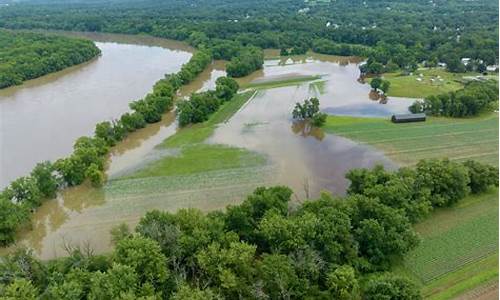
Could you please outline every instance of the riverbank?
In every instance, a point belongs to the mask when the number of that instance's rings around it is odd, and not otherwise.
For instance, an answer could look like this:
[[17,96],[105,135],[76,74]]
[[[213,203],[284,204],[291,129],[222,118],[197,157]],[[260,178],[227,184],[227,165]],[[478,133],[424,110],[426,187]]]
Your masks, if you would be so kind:
[[101,54],[101,50],[96,46],[94,42],[84,39],[72,37],[72,38],[33,32],[5,30],[0,28],[0,75],[0,90],[11,86],[20,85],[25,81],[33,79],[90,61]]

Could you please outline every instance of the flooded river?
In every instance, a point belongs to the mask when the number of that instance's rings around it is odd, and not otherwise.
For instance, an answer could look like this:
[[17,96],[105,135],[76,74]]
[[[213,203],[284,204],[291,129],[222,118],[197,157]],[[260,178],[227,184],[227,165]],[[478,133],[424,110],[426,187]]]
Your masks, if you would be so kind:
[[[372,148],[335,135],[325,135],[322,131],[300,123],[292,123],[291,112],[295,103],[313,96],[320,98],[322,110],[329,113],[348,115],[385,117],[393,113],[406,112],[410,99],[388,99],[382,103],[371,99],[369,86],[358,82],[359,71],[357,59],[315,55],[285,60],[266,60],[264,69],[238,81],[243,85],[256,80],[263,81],[280,77],[311,75],[321,75],[320,79],[291,86],[261,90],[227,122],[220,125],[208,142],[231,145],[255,151],[267,157],[273,173],[255,173],[253,185],[265,184],[269,174],[274,178],[266,183],[290,185],[302,199],[305,192],[314,197],[323,189],[343,195],[347,183],[344,177],[346,171],[355,167],[370,167],[379,162],[392,169],[397,166],[380,152]],[[110,249],[110,228],[124,222],[133,227],[146,211],[156,208],[174,211],[183,207],[196,207],[206,210],[222,208],[231,203],[236,203],[242,199],[242,192],[227,185],[216,186],[208,179],[200,185],[195,197],[185,186],[187,182],[179,181],[184,187],[180,189],[170,189],[177,183],[172,179],[153,178],[143,185],[131,186],[127,180],[110,182],[104,189],[94,189],[85,185],[63,191],[56,199],[47,201],[33,216],[33,228],[20,234],[19,243],[34,249],[36,255],[44,259],[65,255],[64,244],[83,245],[87,244],[98,252],[104,252]],[[107,173],[110,179],[115,179],[158,158],[158,150],[154,147],[177,130],[174,113],[167,113],[161,123],[151,125],[132,134],[112,150]],[[181,97],[196,91],[214,88],[216,78],[225,75],[224,62],[215,62],[193,82],[181,90]],[[189,58],[189,51],[143,46],[147,49],[178,56],[178,65],[169,65],[168,58],[164,69],[158,71],[160,75],[166,72],[165,68],[178,68],[182,62]],[[142,49],[142,46],[99,42],[100,47],[108,46],[113,49],[126,47]],[[133,97],[129,94],[123,97],[121,109],[126,110],[126,105]],[[143,95],[149,90],[156,78],[151,79],[149,87],[143,87]],[[106,50],[102,47],[104,56],[80,69],[90,66],[106,56]],[[154,55],[144,54],[143,60],[154,59]],[[30,90],[29,83],[20,88]],[[134,92],[137,99],[141,96],[138,90]],[[241,175],[235,171],[234,178]],[[115,116],[104,115],[104,119]],[[122,190],[133,191],[124,194]],[[41,89],[36,84],[33,89]],[[229,182],[237,181],[229,177]]]
[[36,163],[46,160],[55,160],[71,153],[74,141],[80,136],[92,134],[96,123],[118,117],[123,113],[129,110],[128,103],[142,97],[151,90],[153,84],[166,73],[177,72],[183,63],[188,62],[193,50],[178,42],[155,38],[104,34],[86,34],[85,36],[94,40],[102,52],[101,56],[87,63],[69,68],[59,72],[26,82],[23,85],[0,90],[0,189],[19,176],[27,175]]

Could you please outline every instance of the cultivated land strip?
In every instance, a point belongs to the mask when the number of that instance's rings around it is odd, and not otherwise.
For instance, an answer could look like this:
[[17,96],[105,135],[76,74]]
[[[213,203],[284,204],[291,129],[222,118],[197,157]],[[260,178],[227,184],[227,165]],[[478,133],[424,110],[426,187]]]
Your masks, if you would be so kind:
[[414,227],[421,237],[421,242],[418,247],[406,255],[397,267],[396,271],[408,275],[421,283],[423,295],[429,299],[451,299],[468,291],[498,278],[498,189],[492,189],[488,193],[476,196],[470,196],[462,202],[453,207],[436,210],[429,218],[418,224]]
[[430,158],[440,158],[447,157],[451,159],[460,161],[475,158],[479,161],[494,165],[498,165],[498,117],[495,113],[487,116],[467,119],[454,119],[429,117],[427,122],[423,123],[394,124],[387,120],[375,118],[357,118],[330,116],[324,128],[326,132],[346,137],[362,143],[371,145],[384,151],[387,156],[403,165],[413,165],[421,159]]

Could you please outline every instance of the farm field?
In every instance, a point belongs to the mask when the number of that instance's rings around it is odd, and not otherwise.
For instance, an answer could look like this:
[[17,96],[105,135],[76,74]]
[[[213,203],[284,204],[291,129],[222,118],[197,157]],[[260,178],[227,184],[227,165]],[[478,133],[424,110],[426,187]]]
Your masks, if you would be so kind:
[[[403,75],[398,72],[390,73],[386,73],[382,75],[383,78],[388,80],[392,83],[388,92],[388,96],[418,98],[423,98],[434,94],[438,94],[457,90],[463,87],[463,82],[480,74],[478,73],[452,73],[440,68],[423,69],[419,69],[412,75]],[[487,78],[498,80],[498,74],[487,75]]]
[[440,158],[447,157],[453,160],[462,161],[471,159],[498,166],[498,115],[493,113],[474,118],[457,119],[429,117],[426,122],[401,124],[395,124],[386,119],[376,118],[361,118],[337,116],[329,116],[324,127],[325,132],[342,136],[359,142],[368,144],[383,151],[390,158],[402,165],[413,165],[421,159],[430,158]]
[[[180,129],[177,133],[167,139],[157,147],[159,151],[164,153],[164,157],[156,160],[133,173],[113,180],[106,185],[106,190],[111,198],[133,198],[136,202],[138,198],[152,200],[158,197],[159,201],[188,203],[202,209],[210,209],[222,208],[252,191],[256,187],[272,180],[267,178],[267,174],[273,173],[265,158],[258,154],[244,149],[222,145],[203,143],[213,132],[218,124],[225,122],[254,95],[255,91],[248,91],[237,95],[230,101],[225,104],[205,122]],[[214,197],[214,201],[205,201]],[[166,200],[165,194],[169,195]]]
[[426,299],[450,299],[474,289],[491,290],[493,283],[498,277],[498,189],[492,189],[488,193],[477,196],[470,196],[451,208],[440,209],[434,212],[429,218],[415,226],[416,231],[420,234],[421,242],[417,248],[405,256],[403,260],[396,265],[395,271],[409,276],[422,284],[422,293]]

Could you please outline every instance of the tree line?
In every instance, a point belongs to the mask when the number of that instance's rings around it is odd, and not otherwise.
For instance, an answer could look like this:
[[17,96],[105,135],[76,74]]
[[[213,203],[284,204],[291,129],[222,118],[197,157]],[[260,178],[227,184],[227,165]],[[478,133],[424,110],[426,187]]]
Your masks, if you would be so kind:
[[498,168],[472,161],[461,163],[437,159],[420,161],[415,168],[404,168],[389,172],[379,166],[372,169],[353,169],[345,175],[351,182],[346,197],[337,197],[324,193],[318,199],[292,204],[292,190],[283,186],[258,188],[240,204],[206,214],[196,209],[182,209],[175,213],[153,210],[144,215],[132,233],[125,224],[111,230],[115,248],[109,255],[94,255],[89,249],[69,248],[69,256],[42,263],[34,258],[29,251],[21,249],[5,257],[0,264],[0,295],[8,298],[22,295],[26,299],[274,299],[360,299],[417,300],[422,298],[417,286],[408,279],[390,272],[392,258],[403,255],[417,246],[420,241],[412,226],[436,208],[449,206],[458,202],[470,193],[481,193],[498,184]]
[[[177,91],[181,86],[190,82],[211,62],[211,54],[206,51],[197,51],[187,63],[183,65],[178,73],[167,75],[153,86],[153,90],[142,99],[130,103],[131,112],[126,113],[116,120],[97,123],[93,137],[84,136],[77,139],[73,147],[73,151],[68,157],[62,158],[52,163],[48,161],[37,164],[30,174],[16,179],[0,193],[0,245],[7,245],[14,242],[16,232],[20,227],[29,223],[30,214],[46,200],[55,197],[58,190],[68,187],[81,184],[88,179],[93,186],[101,186],[105,180],[104,168],[106,158],[110,148],[122,140],[130,133],[151,123],[159,122],[165,112],[173,108],[174,97]],[[226,98],[232,90],[228,91],[224,84],[219,84],[219,95]],[[220,79],[219,83],[228,81]]]
[[490,80],[486,81],[473,81],[469,82],[460,90],[427,97],[423,100],[416,100],[408,109],[413,113],[423,113],[436,116],[459,117],[475,116],[490,108],[493,103],[498,103],[498,82],[494,80]]
[[200,123],[209,119],[210,115],[217,111],[222,104],[231,100],[238,90],[240,85],[233,79],[228,77],[219,77],[216,81],[216,89],[199,93],[193,93],[188,100],[181,100],[177,102],[177,112],[179,124],[181,127],[189,124]]
[[193,5],[187,0],[162,2],[145,0],[140,3],[91,2],[92,4],[77,0],[70,4],[49,2],[43,0],[4,7],[0,12],[0,27],[15,28],[37,28],[146,34],[186,41],[194,45],[215,46],[231,59],[238,52],[232,46],[282,49],[282,54],[301,54],[310,49],[321,53],[341,55],[359,55],[369,58],[368,72],[374,73],[382,67],[385,71],[397,68],[410,71],[419,63],[426,62],[430,67],[441,61],[447,63],[450,71],[459,72],[461,63],[457,65],[460,59],[466,57],[489,66],[498,62],[498,2],[494,0],[483,1],[479,3],[471,1],[460,2],[398,1],[377,0],[373,2],[340,0],[313,6],[306,2],[287,0],[257,0],[242,2],[223,0],[209,0]]
[[68,67],[86,62],[99,55],[100,51],[92,41],[88,40],[51,35],[29,32],[15,32],[7,30],[0,30],[0,89],[15,85],[18,85],[27,80],[36,78],[46,74],[58,71]]

